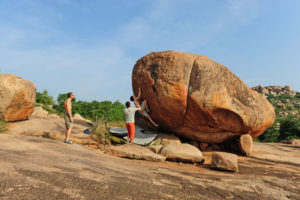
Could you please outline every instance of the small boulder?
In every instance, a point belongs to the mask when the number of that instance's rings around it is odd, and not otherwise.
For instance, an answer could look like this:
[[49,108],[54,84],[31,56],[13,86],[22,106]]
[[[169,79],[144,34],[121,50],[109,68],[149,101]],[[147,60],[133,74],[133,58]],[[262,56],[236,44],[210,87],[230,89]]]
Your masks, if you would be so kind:
[[167,159],[164,156],[154,153],[148,149],[144,147],[138,145],[132,144],[125,144],[127,145],[115,146],[111,146],[105,149],[105,152],[111,155],[112,155],[125,158],[130,158],[135,159],[152,161],[157,162],[165,161]]
[[171,144],[181,144],[181,142],[179,138],[175,136],[170,135],[166,135],[166,134],[164,135],[159,135],[159,136],[161,139],[161,144],[164,146]]
[[159,154],[161,151],[163,147],[163,145],[151,145],[146,147],[148,148],[148,149],[155,153]]
[[245,155],[250,155],[252,153],[253,149],[253,139],[251,135],[247,134],[240,136],[239,143],[239,148],[242,154],[243,153]]
[[197,148],[189,144],[185,144],[169,144],[164,147],[161,151],[161,155],[165,156],[169,160],[186,162],[193,163],[202,163],[204,160],[204,158],[200,150]]
[[34,109],[34,113],[33,111],[32,116],[40,117],[43,118],[47,118],[48,116],[48,112],[46,111],[41,107],[35,107]]
[[238,162],[237,155],[229,153],[221,152],[214,152],[212,153],[211,164],[211,168],[224,170],[226,171],[230,171],[234,172],[238,171]]

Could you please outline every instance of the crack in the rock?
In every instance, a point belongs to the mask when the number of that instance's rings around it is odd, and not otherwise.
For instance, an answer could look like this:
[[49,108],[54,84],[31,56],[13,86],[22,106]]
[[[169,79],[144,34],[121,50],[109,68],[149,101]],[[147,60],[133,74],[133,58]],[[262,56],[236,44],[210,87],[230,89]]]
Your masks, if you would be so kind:
[[196,61],[201,57],[199,56],[197,57],[196,57],[191,68],[189,79],[187,94],[186,101],[186,107],[184,113],[183,119],[182,122],[176,129],[182,126],[183,124],[184,126],[185,119],[189,109],[189,98],[190,90],[191,78],[193,70],[195,66]]

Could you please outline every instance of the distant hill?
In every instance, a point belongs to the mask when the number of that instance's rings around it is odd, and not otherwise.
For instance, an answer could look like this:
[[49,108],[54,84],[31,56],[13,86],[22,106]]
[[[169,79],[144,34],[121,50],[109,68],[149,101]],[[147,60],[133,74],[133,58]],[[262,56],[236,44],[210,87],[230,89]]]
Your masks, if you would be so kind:
[[274,107],[276,114],[277,119],[285,118],[290,115],[291,116],[296,119],[300,119],[300,92],[296,91],[293,91],[290,86],[268,86],[264,87],[260,85],[252,88],[253,89],[263,96],[265,96]]
[[[279,127],[282,125],[291,127],[293,125],[292,130],[288,130],[290,135],[296,135],[297,139],[299,134],[300,128],[299,126],[300,122],[300,92],[292,90],[290,86],[266,86],[264,87],[260,85],[252,88],[252,89],[256,91],[263,96],[266,97],[273,106],[275,110],[276,115],[276,119],[273,125],[267,130],[265,132],[260,138],[261,140],[271,142],[277,141],[281,139],[288,139],[289,137],[281,137],[283,134],[283,132],[286,127]],[[276,141],[274,135],[277,135],[278,139]],[[296,138],[293,136],[289,136],[292,138]]]

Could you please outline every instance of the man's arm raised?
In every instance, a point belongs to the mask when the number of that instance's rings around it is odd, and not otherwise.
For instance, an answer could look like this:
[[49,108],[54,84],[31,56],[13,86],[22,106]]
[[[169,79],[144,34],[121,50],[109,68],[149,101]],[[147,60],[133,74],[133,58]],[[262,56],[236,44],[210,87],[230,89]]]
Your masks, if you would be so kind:
[[138,101],[135,100],[133,101],[135,106],[137,109],[137,110],[141,110],[140,103],[139,105]]

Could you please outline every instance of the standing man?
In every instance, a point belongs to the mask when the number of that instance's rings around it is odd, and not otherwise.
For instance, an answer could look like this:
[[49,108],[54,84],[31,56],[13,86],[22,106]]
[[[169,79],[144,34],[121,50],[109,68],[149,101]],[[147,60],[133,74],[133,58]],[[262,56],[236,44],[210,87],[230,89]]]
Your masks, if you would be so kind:
[[124,110],[124,114],[126,119],[126,127],[128,132],[127,137],[127,143],[133,143],[135,132],[135,112],[141,109],[139,104],[135,103],[136,108],[131,108],[130,102],[128,101],[125,103],[126,107]]
[[65,114],[64,116],[66,128],[65,137],[65,143],[72,144],[72,140],[71,142],[70,137],[73,125],[72,108],[72,103],[71,101],[76,98],[72,92],[70,92],[66,95],[68,95],[68,99],[65,100],[64,104]]

